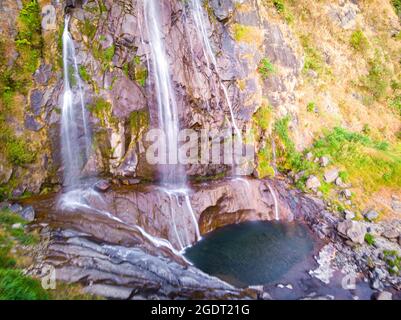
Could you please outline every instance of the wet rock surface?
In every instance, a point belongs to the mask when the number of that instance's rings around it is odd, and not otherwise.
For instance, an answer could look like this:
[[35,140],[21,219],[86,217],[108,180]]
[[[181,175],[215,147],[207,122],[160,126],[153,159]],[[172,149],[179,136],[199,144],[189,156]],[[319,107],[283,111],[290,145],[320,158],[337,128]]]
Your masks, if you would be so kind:
[[[50,240],[45,253],[31,273],[35,275],[43,264],[55,265],[58,279],[65,281],[82,283],[86,291],[111,298],[131,299],[148,298],[239,298],[306,299],[321,299],[329,297],[349,299],[370,299],[384,290],[392,294],[393,299],[398,299],[401,279],[398,275],[390,273],[389,262],[394,261],[401,251],[394,234],[401,231],[401,225],[397,220],[377,223],[360,221],[344,220],[325,210],[325,203],[321,200],[292,189],[283,181],[244,179],[229,179],[193,185],[190,200],[202,234],[225,225],[246,221],[275,219],[275,203],[272,192],[276,198],[280,217],[283,221],[297,220],[306,223],[318,238],[322,239],[322,251],[315,254],[315,260],[311,260],[298,270],[291,271],[287,276],[288,282],[282,287],[274,285],[265,286],[261,292],[253,289],[234,289],[220,280],[206,275],[190,265],[178,252],[180,248],[178,239],[189,239],[192,244],[196,239],[194,227],[182,197],[167,193],[156,186],[139,184],[118,187],[114,185],[99,197],[92,193],[88,194],[85,199],[92,208],[82,207],[66,210],[57,209],[57,197],[44,197],[33,201],[36,213],[35,225],[42,229],[42,236]],[[374,243],[370,245],[364,240],[366,232],[374,235]],[[14,210],[21,212],[25,208],[14,204]]]
[[[190,265],[173,247],[179,248],[176,229],[182,237],[186,232],[193,233],[190,217],[185,221],[172,220],[171,209],[179,211],[181,203],[177,203],[175,198],[152,186],[135,185],[127,187],[113,188],[107,191],[100,197],[92,193],[85,198],[92,207],[84,206],[62,210],[58,205],[58,197],[43,197],[32,202],[37,212],[35,225],[42,230],[42,237],[47,239],[47,248],[36,267],[29,271],[33,274],[38,273],[42,264],[50,264],[56,267],[57,278],[63,281],[82,283],[87,291],[111,298],[203,298],[255,298],[259,295],[252,289],[236,289],[215,278],[206,275]],[[301,193],[286,189],[286,185],[280,182],[249,180],[240,181],[225,180],[206,184],[194,185],[191,200],[196,217],[200,222],[202,232],[207,232],[224,225],[251,220],[274,220],[274,201],[271,194],[272,190],[277,194],[281,218],[287,220],[307,218],[314,222],[322,205],[304,197]],[[245,188],[250,188],[256,204],[244,204],[243,197],[251,195],[238,191],[241,185]],[[17,207],[18,212],[26,210],[22,207]]]

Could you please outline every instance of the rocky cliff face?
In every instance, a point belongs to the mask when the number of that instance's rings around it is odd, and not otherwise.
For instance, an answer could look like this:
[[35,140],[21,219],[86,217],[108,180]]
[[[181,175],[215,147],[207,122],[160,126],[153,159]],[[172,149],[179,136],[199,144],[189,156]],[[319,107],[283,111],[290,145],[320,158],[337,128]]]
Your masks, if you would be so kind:
[[[25,92],[14,97],[19,114],[8,113],[6,119],[12,131],[21,134],[27,145],[26,152],[36,154],[35,159],[19,164],[3,156],[4,176],[1,181],[3,185],[11,184],[10,188],[5,188],[5,193],[12,191],[15,197],[26,191],[37,193],[60,181],[59,135],[62,80],[60,65],[60,36],[63,24],[64,7],[71,16],[71,32],[75,41],[81,77],[85,84],[85,102],[90,110],[96,152],[85,168],[88,175],[96,171],[107,175],[154,178],[154,169],[145,164],[141,136],[148,127],[158,127],[158,121],[152,70],[148,70],[149,62],[149,42],[143,29],[143,1],[92,1],[61,3],[48,7],[46,1],[40,1],[37,10],[44,10],[41,30],[35,30],[42,39],[41,55],[35,66],[36,70]],[[218,70],[209,67],[201,39],[187,5],[180,1],[166,1],[161,12],[163,31],[180,117],[181,128],[221,130],[231,121],[228,103],[231,103],[238,126],[251,123],[253,114],[262,104],[262,96],[268,96],[274,105],[287,103],[288,98],[285,92],[293,90],[302,66],[285,34],[289,32],[279,25],[270,23],[260,15],[260,6],[257,2],[213,1],[207,4],[208,16],[206,28],[217,58]],[[283,65],[283,74],[262,82],[257,71],[260,60],[265,56],[267,51],[274,62]],[[2,5],[2,22],[17,20],[26,2],[5,1]],[[215,175],[227,171],[224,166],[211,165],[188,168],[190,175]],[[14,39],[18,33],[13,25],[3,23],[2,32]],[[237,26],[251,32],[248,39],[236,39]],[[19,53],[17,47],[7,51],[10,65]],[[222,85],[228,90],[228,101]],[[35,172],[35,176],[27,176],[28,172]]]
[[[218,130],[232,126],[231,104],[235,121],[239,127],[253,128],[257,156],[254,175],[264,177],[279,169],[285,172],[300,171],[288,157],[310,145],[325,129],[340,125],[352,131],[362,131],[377,139],[385,139],[394,144],[399,128],[399,118],[394,113],[398,105],[397,76],[400,70],[397,58],[399,20],[390,1],[381,6],[382,15],[373,16],[379,2],[347,1],[296,4],[284,1],[207,1],[203,3],[204,25],[217,66],[211,64],[188,1],[161,2],[160,19],[182,128]],[[0,9],[2,38],[0,49],[3,58],[1,88],[3,93],[1,101],[2,146],[0,183],[2,198],[17,197],[29,193],[47,192],[60,186],[62,169],[59,138],[61,98],[63,87],[61,64],[61,35],[66,11],[71,17],[71,31],[75,43],[80,75],[84,83],[86,104],[91,113],[94,153],[83,171],[88,175],[101,174],[108,176],[151,179],[157,178],[157,171],[144,159],[147,143],[142,139],[147,129],[159,126],[149,43],[144,27],[143,1],[94,1],[3,1]],[[225,165],[189,165],[186,172],[193,177],[223,175],[230,169]],[[287,125],[290,133],[286,139]]]

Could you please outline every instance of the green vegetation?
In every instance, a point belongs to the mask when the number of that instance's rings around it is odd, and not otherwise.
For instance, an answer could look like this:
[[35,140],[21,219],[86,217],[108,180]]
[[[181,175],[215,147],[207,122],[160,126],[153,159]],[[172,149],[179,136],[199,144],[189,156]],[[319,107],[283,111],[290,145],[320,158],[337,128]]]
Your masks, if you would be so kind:
[[389,79],[390,73],[383,63],[377,52],[375,57],[369,61],[369,71],[367,75],[361,79],[362,88],[364,89],[371,99],[375,100],[379,100],[384,97],[386,93],[390,83]]
[[375,239],[373,235],[369,233],[367,233],[366,232],[365,237],[364,239],[367,244],[371,245],[371,246],[375,244]]
[[390,100],[390,104],[389,104],[392,109],[394,109],[401,117],[401,95],[397,95],[399,96],[396,96],[392,99]]
[[396,13],[397,13],[397,15],[401,17],[401,0],[392,0],[391,2],[394,8]]
[[0,300],[45,300],[49,299],[49,295],[41,286],[39,281],[28,277],[23,275],[21,271],[17,270],[4,270],[0,269]]
[[298,171],[304,170],[304,164],[305,164],[302,160],[302,154],[295,149],[295,145],[289,136],[288,127],[290,119],[288,116],[279,120],[275,123],[274,130],[274,134],[276,138],[277,154],[277,161],[278,167],[281,171],[286,172],[293,170]]
[[283,0],[273,0],[273,4],[276,9],[279,13],[284,13],[285,9],[285,6]]
[[257,126],[260,128],[264,131],[268,130],[270,126],[272,118],[272,111],[270,107],[270,106],[263,104],[258,110],[255,114],[254,113],[253,119]]
[[41,23],[40,8],[37,0],[32,0],[28,1],[24,1],[22,10],[21,10],[17,21],[18,29],[18,34],[15,41],[19,57],[17,60],[19,80],[25,83],[30,83],[32,75],[36,70],[39,65],[39,61],[42,55],[42,50],[43,44],[41,32]]
[[271,74],[275,72],[275,69],[273,65],[268,58],[263,58],[260,62],[258,66],[258,71],[261,76],[263,80],[266,80]]
[[36,300],[59,299],[94,299],[94,297],[82,294],[80,287],[58,283],[56,291],[47,291],[42,288],[40,281],[24,274],[21,270],[27,267],[32,263],[32,259],[29,253],[39,241],[39,237],[37,232],[27,232],[25,227],[27,223],[18,215],[13,213],[7,209],[2,209],[0,212],[0,300]]
[[88,19],[86,19],[82,22],[80,22],[80,30],[84,36],[85,35],[88,39],[90,41],[92,41],[94,39],[97,29],[96,25],[90,20]]
[[[271,164],[272,159],[271,150],[265,147],[258,151],[257,157],[258,161],[257,162],[257,167],[256,169],[258,173],[258,177],[262,179],[269,176],[274,176],[274,170]],[[262,130],[261,136],[263,137],[269,129],[271,125],[272,119],[272,111],[270,106],[264,103],[253,116],[253,121],[256,128]],[[255,134],[259,134],[259,130],[257,130]]]
[[312,70],[320,74],[323,73],[325,65],[322,55],[311,43],[312,42],[309,36],[303,36],[299,37],[301,38],[301,43],[304,49],[305,54],[304,71],[306,72],[310,70]]
[[[371,139],[368,135],[350,132],[342,128],[337,127],[333,129],[325,131],[322,137],[315,141],[312,147],[304,151],[304,154],[311,152],[313,155],[313,159],[317,157],[327,156],[331,159],[331,163],[342,170],[341,175],[343,181],[352,183],[353,187],[359,189],[363,196],[369,195],[383,187],[398,188],[401,186],[401,149],[399,145],[392,146],[388,143],[384,141],[376,141]],[[306,160],[303,154],[297,151],[289,135],[288,130],[289,117],[286,117],[276,122],[273,133],[275,138],[277,149],[277,165],[279,170],[283,172],[304,172],[303,177],[297,183],[297,187],[303,189],[306,178],[310,175],[318,176],[322,182],[324,170],[318,163]],[[320,190],[324,194],[328,195],[333,185],[327,185],[323,182]]]
[[[38,281],[23,275],[17,268],[18,262],[11,252],[11,249],[19,245],[30,246],[38,242],[38,236],[35,234],[30,234],[24,230],[26,223],[22,218],[6,209],[0,211],[0,300],[18,300],[47,299],[48,295],[45,290],[42,289]],[[16,224],[20,224],[17,228]]]
[[14,165],[23,166],[30,163],[34,162],[36,158],[36,152],[33,151],[29,145],[23,138],[19,137],[15,137],[10,129],[6,125],[5,119],[0,118],[0,151],[4,153],[9,161]]
[[367,193],[374,192],[383,186],[396,187],[401,187],[401,150],[396,147],[390,147],[387,142],[379,141],[374,141],[369,137],[362,134],[350,132],[342,128],[335,128],[331,131],[326,133],[323,138],[317,140],[313,146],[312,151],[316,157],[325,155],[329,155],[333,162],[337,165],[343,168],[352,184],[361,188]]
[[109,69],[111,65],[112,60],[115,54],[115,48],[114,44],[107,48],[106,49],[102,48],[101,44],[99,42],[95,41],[94,41],[92,49],[92,51],[94,58],[98,60],[101,63],[103,71],[105,71]]
[[384,250],[386,251],[383,251],[384,256],[384,260],[386,263],[388,267],[388,271],[393,275],[399,275],[401,272],[401,258],[396,251]]
[[18,32],[14,43],[18,52],[18,56],[13,65],[7,66],[7,46],[11,45],[7,39],[0,39],[0,53],[1,57],[0,66],[0,84],[1,100],[3,108],[12,109],[14,97],[17,93],[26,94],[32,82],[32,75],[38,67],[42,52],[42,44],[40,14],[39,3],[35,0],[23,1],[23,7],[20,12],[17,21],[17,28]]
[[115,122],[112,116],[112,107],[111,103],[100,97],[96,98],[92,104],[88,106],[89,111],[100,120],[100,124],[104,127],[107,123],[111,124]]
[[20,166],[33,162],[37,156],[31,149],[24,137],[16,137],[13,132],[8,123],[8,115],[13,113],[18,106],[17,95],[26,95],[32,84],[32,75],[39,65],[42,54],[42,45],[40,11],[38,1],[34,0],[25,0],[17,20],[17,29],[18,33],[14,42],[18,56],[12,65],[8,65],[8,56],[7,47],[12,45],[9,39],[0,39],[0,150],[12,164]]
[[146,83],[146,81],[148,77],[148,71],[146,67],[141,63],[141,59],[139,56],[135,56],[131,61],[123,65],[123,70],[126,76],[132,80],[137,82],[140,86],[144,87]]
[[244,42],[250,44],[258,45],[262,43],[263,41],[263,36],[260,29],[256,27],[235,23],[237,24],[233,24],[232,29],[234,39],[238,42]]
[[369,44],[367,39],[362,30],[357,30],[353,32],[350,39],[350,43],[351,47],[357,51],[362,52],[366,50],[368,48]]
[[115,54],[115,47],[116,46],[112,45],[111,46],[105,49],[103,57],[105,62],[110,63],[112,60]]
[[150,121],[149,117],[149,114],[147,110],[139,110],[131,113],[129,117],[129,124],[132,131],[132,135],[137,139],[138,139],[145,129],[146,130],[149,126]]
[[274,169],[271,165],[271,154],[269,149],[268,148],[264,148],[260,150],[259,151],[257,155],[258,157],[258,165],[256,169],[258,173],[258,177],[262,179],[266,177],[271,177],[275,175]]
[[317,106],[315,102],[309,102],[307,105],[307,112],[315,112],[317,110]]
[[279,13],[283,16],[287,23],[292,23],[294,19],[293,15],[292,14],[287,8],[283,0],[274,0],[272,1],[273,5],[277,11]]
[[84,81],[89,83],[91,80],[91,78],[85,66],[81,65],[80,64],[78,71],[79,72],[79,76],[80,76],[83,81],[84,79]]

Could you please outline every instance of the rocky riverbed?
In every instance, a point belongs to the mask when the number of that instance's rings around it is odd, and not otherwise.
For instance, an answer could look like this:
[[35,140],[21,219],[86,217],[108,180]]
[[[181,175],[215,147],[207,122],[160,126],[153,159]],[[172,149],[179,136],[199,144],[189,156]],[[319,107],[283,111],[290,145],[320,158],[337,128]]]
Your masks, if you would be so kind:
[[[85,206],[64,210],[58,205],[61,193],[24,200],[22,206],[14,205],[10,208],[28,219],[34,219],[29,228],[39,229],[42,240],[36,255],[36,262],[27,272],[39,277],[45,265],[55,266],[57,279],[66,282],[83,284],[87,292],[110,298],[126,299],[155,298],[219,298],[236,299],[241,298],[290,299],[341,299],[400,298],[401,278],[397,273],[397,262],[401,253],[400,241],[401,221],[389,221],[375,222],[347,220],[344,214],[328,212],[324,201],[291,188],[284,180],[227,179],[216,181],[193,184],[190,198],[202,235],[223,226],[248,221],[275,219],[275,203],[272,193],[276,195],[280,221],[297,221],[308,226],[316,239],[316,249],[303,265],[295,267],[286,274],[285,281],[264,286],[252,286],[247,289],[236,288],[195,268],[180,253],[176,230],[181,234],[188,233],[194,244],[195,235],[189,218],[178,220],[174,227],[171,212],[183,213],[181,204],[152,184],[116,185],[103,180],[102,192],[83,193]],[[374,241],[369,243],[365,234],[372,235]]]

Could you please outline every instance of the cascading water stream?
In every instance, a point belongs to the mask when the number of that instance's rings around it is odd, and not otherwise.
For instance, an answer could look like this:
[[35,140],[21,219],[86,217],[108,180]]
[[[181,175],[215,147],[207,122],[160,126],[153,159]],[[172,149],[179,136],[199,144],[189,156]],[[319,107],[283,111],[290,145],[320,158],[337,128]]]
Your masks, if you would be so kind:
[[[167,161],[168,165],[162,169],[162,184],[169,189],[162,189],[168,194],[170,198],[174,197],[178,204],[180,196],[184,197],[185,202],[194,225],[196,240],[200,238],[199,226],[192,208],[186,187],[186,180],[184,168],[178,162],[178,141],[179,123],[176,99],[171,80],[169,64],[166,51],[164,46],[162,30],[162,22],[159,13],[161,9],[160,2],[156,0],[144,0],[144,22],[150,49],[156,96],[159,118],[159,126],[165,135],[166,143]],[[176,218],[174,212],[172,212],[173,226],[182,250],[192,242],[188,239],[184,242],[179,235],[176,224]],[[186,234],[188,230],[184,230]]]
[[65,26],[62,38],[63,46],[64,89],[61,122],[61,133],[62,155],[64,170],[64,185],[70,188],[76,188],[80,184],[81,172],[85,163],[89,158],[91,150],[91,138],[84,98],[82,83],[79,74],[74,44],[71,36],[69,32],[69,25],[70,17],[66,15],[65,22]]
[[[74,43],[69,30],[69,25],[70,17],[66,15],[65,22],[65,26],[63,34],[63,57],[64,79],[64,88],[61,123],[61,132],[62,154],[64,169],[64,185],[68,187],[68,191],[61,196],[59,200],[59,206],[64,210],[70,211],[79,210],[96,213],[136,229],[145,238],[157,247],[165,247],[170,249],[175,254],[182,256],[167,240],[152,236],[139,226],[127,224],[109,212],[92,206],[91,204],[93,199],[102,204],[104,200],[101,195],[94,190],[91,186],[82,184],[82,178],[81,173],[86,161],[89,159],[91,151],[91,139],[87,113],[84,101],[84,95],[82,86],[82,82],[79,75]],[[192,208],[190,205],[188,193],[177,192],[179,193],[170,192],[177,197],[182,194],[185,198],[185,202],[188,206],[191,214],[196,221]],[[175,126],[172,128],[167,126],[168,136],[170,143],[178,130]],[[171,112],[163,115],[163,119],[170,119],[168,122],[174,125],[174,117],[176,113],[173,109]],[[199,240],[199,229],[196,222],[196,235]],[[161,78],[160,84],[165,88],[164,78]],[[162,66],[160,70],[165,70],[166,66]],[[165,102],[166,96],[165,95],[162,101]]]
[[[229,96],[228,91],[221,78],[219,74],[217,64],[216,57],[212,49],[211,43],[208,35],[206,27],[207,23],[207,16],[205,11],[202,6],[202,0],[189,0],[189,6],[194,23],[199,37],[203,45],[203,52],[209,69],[213,69],[217,74],[219,82],[225,98],[227,104],[229,108],[231,119],[231,124],[242,146],[243,142],[242,135],[237,125],[233,110],[232,103]],[[275,215],[275,219],[279,221],[279,210],[277,198],[273,190],[269,184],[268,187],[272,195],[274,201]],[[246,180],[241,178],[234,178],[234,180],[237,180],[243,183],[248,192],[251,192],[251,188]]]
[[203,45],[203,50],[206,61],[210,70],[212,65],[217,74],[219,82],[229,109],[231,121],[231,125],[238,139],[240,139],[242,145],[242,134],[237,124],[235,117],[231,100],[229,96],[227,88],[224,84],[219,74],[217,64],[216,57],[213,51],[206,28],[207,22],[204,11],[201,4],[203,0],[190,0],[189,3],[190,10],[197,30],[198,35]]

